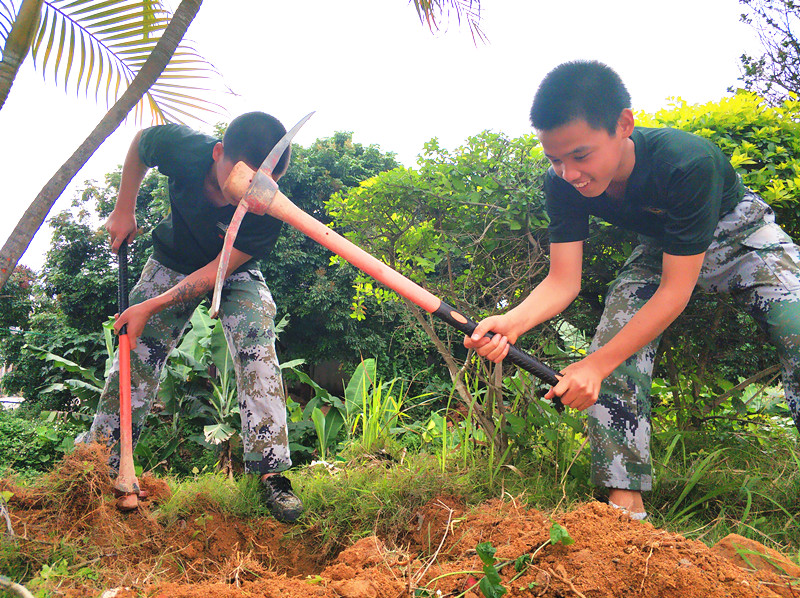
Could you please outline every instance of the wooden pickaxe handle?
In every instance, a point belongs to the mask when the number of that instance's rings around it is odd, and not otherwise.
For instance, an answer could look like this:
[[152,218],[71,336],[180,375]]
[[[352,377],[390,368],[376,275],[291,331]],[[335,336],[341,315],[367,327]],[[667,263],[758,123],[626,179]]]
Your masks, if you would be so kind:
[[[122,326],[119,333],[119,347],[118,352],[120,389],[119,387],[120,410],[120,462],[118,475],[115,482],[114,487],[120,497],[116,505],[122,510],[132,510],[138,506],[138,495],[140,491],[133,460],[132,433],[130,353],[131,348],[126,326]],[[120,245],[118,256],[119,261],[118,280],[118,308],[121,315],[128,307],[128,276],[127,241]]]
[[[259,209],[299,230],[343,258],[356,267],[426,311],[470,336],[477,324],[422,287],[388,266],[300,209],[279,190],[273,190],[268,197],[259,197]],[[557,372],[512,344],[509,348],[508,359],[552,386],[558,383]],[[228,196],[242,198],[251,185],[254,171],[243,162],[238,162],[234,167],[224,186],[224,191]],[[559,412],[564,408],[557,397],[553,404]],[[487,336],[494,336],[490,331]]]

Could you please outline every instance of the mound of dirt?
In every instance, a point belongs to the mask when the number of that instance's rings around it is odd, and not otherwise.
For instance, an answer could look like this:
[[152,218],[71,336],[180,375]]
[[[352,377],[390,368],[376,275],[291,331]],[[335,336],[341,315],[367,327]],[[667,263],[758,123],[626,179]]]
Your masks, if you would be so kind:
[[[467,513],[450,499],[436,500],[423,508],[411,526],[411,536],[422,538],[422,543],[404,550],[390,549],[377,537],[365,537],[340,553],[336,560],[316,574],[302,578],[286,576],[278,571],[262,571],[260,577],[227,584],[156,584],[147,594],[160,598],[238,597],[322,597],[367,598],[463,595],[467,598],[482,597],[478,586],[468,587],[483,577],[482,564],[475,549],[479,543],[490,542],[497,551],[495,555],[506,596],[616,598],[623,596],[725,598],[793,596],[792,579],[764,571],[747,571],[698,542],[640,523],[601,503],[587,503],[557,519],[575,541],[571,546],[550,543],[551,518],[511,502],[491,501]],[[433,553],[414,553],[410,549],[428,548],[428,532],[436,539]],[[515,569],[514,562],[523,555],[534,555],[528,564]]]
[[[454,497],[441,496],[419,509],[403,531],[401,547],[390,546],[373,536],[360,539],[329,560],[316,555],[320,547],[312,531],[301,533],[300,528],[282,525],[270,518],[244,521],[219,512],[198,496],[197,510],[169,523],[157,519],[155,506],[169,497],[169,488],[159,479],[143,477],[142,484],[150,493],[136,512],[117,512],[102,449],[81,447],[46,479],[51,488],[69,491],[68,497],[39,488],[27,491],[0,480],[0,488],[14,492],[9,504],[16,542],[33,570],[52,562],[57,547],[70,546],[79,553],[71,568],[78,571],[83,563],[99,573],[99,579],[69,575],[50,588],[53,596],[124,598],[144,595],[154,598],[320,598],[482,597],[478,584],[485,574],[476,546],[489,541],[494,549],[499,580],[509,597],[607,598],[629,596],[684,598],[767,598],[800,596],[796,579],[773,571],[752,571],[753,559],[737,564],[731,559],[742,555],[741,544],[731,543],[734,552],[710,549],[703,544],[634,520],[603,504],[591,502],[554,518],[572,537],[574,544],[551,543],[552,516],[511,501],[493,500],[469,510]],[[782,556],[776,553],[765,553],[767,564]],[[758,552],[758,546],[747,545],[748,554]]]

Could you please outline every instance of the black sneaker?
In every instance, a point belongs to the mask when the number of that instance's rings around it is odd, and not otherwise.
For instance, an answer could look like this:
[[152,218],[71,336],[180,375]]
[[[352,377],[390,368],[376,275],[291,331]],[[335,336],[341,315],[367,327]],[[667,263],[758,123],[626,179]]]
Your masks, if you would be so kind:
[[293,523],[300,517],[303,512],[303,505],[300,499],[293,493],[291,483],[287,478],[281,475],[273,475],[266,478],[262,478],[262,482],[264,501],[276,519],[284,523]]

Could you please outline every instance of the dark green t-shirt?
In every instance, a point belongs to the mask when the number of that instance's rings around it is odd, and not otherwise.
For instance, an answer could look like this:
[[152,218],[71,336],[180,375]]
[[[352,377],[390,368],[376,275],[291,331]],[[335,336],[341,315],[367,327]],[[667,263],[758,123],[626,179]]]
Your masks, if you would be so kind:
[[[212,262],[222,250],[225,232],[235,210],[234,206],[215,207],[204,195],[204,184],[206,176],[213,163],[212,149],[219,140],[197,132],[183,125],[168,124],[145,129],[141,135],[138,149],[141,160],[149,167],[157,167],[162,174],[168,177],[171,212],[153,231],[154,258],[165,266],[184,274],[189,274]],[[238,268],[237,272],[257,267],[257,261],[266,258],[274,247],[283,222],[269,216],[246,213],[233,246],[253,258]]]
[[698,136],[677,129],[636,127],[631,136],[635,149],[635,164],[627,183],[624,199],[616,200],[605,193],[595,198],[584,198],[574,187],[559,177],[551,167],[547,173],[544,186],[547,211],[551,221],[549,229],[551,242],[569,242],[583,240],[589,237],[589,219],[591,215],[642,235],[661,247],[664,252],[673,255],[694,255],[704,252],[710,244],[720,217],[731,210],[745,194],[744,186],[728,160],[715,144]]

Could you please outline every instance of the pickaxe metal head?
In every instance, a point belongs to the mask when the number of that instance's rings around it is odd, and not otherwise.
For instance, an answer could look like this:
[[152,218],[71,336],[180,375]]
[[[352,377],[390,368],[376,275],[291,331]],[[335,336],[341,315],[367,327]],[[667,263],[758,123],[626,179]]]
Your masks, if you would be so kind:
[[[255,173],[243,161],[236,164],[223,187],[223,194],[230,203],[238,206],[227,228],[218,268],[210,313],[211,317],[215,317],[219,311],[221,292],[234,242],[244,215],[248,211],[261,215],[266,214],[270,203],[279,189],[272,177],[274,169],[283,154],[289,146],[294,136],[315,112],[311,112],[302,118],[293,128],[289,130],[273,148]],[[246,191],[242,194],[240,188],[243,176],[252,181]]]

